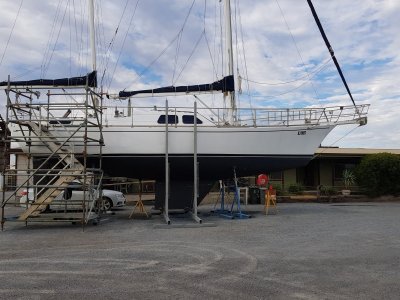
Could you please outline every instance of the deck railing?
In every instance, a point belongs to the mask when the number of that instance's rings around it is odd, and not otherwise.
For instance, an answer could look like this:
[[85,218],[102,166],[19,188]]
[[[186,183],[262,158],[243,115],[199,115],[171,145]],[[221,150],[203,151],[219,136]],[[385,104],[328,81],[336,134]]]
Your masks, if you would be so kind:
[[[236,109],[234,121],[228,121],[228,115],[229,109],[225,108],[215,108],[197,107],[197,117],[204,122],[197,126],[229,126],[252,127],[294,126],[305,125],[313,126],[318,125],[332,125],[358,123],[365,125],[369,108],[369,104],[365,104],[354,106],[342,106],[319,108],[243,108]],[[157,121],[158,116],[165,115],[165,106],[137,106],[115,105],[113,106],[102,106],[103,120],[105,126],[128,126],[132,127],[141,126],[164,126],[164,123],[158,124]],[[79,103],[54,103],[60,113],[60,117],[50,116],[54,122],[50,123],[56,127],[63,127],[63,131],[68,127],[83,121],[84,119],[80,112],[81,108]],[[48,103],[35,103],[36,112],[28,117],[39,123],[44,122],[49,118],[48,109]],[[178,116],[176,126],[185,125],[179,118],[179,114],[193,115],[193,107],[169,107],[168,112],[169,116]],[[72,108],[77,113],[65,118],[61,115]],[[88,127],[92,125],[89,117],[88,122]],[[72,120],[74,123],[67,123]],[[23,119],[22,115],[19,119]],[[55,121],[59,120],[59,124]]]
[[[197,108],[198,113],[197,117],[204,122],[198,126],[208,126],[212,125],[217,126],[266,127],[280,126],[317,125],[349,124],[356,123],[365,124],[369,108],[369,104],[365,104],[354,106],[343,106],[320,108],[292,108],[288,109],[274,108],[242,108],[236,110],[236,120],[232,123],[227,121],[227,115],[228,109],[220,108]],[[128,107],[124,106],[104,107],[104,111],[105,125],[116,125],[120,126],[124,124],[132,126],[155,126],[157,125],[157,115],[161,115],[165,114],[165,108],[161,106],[146,107],[142,106]],[[169,116],[186,114],[193,115],[193,109],[189,107],[169,107],[168,112]],[[173,125],[179,126],[183,124],[178,118],[178,123]],[[163,127],[165,124],[158,124]]]

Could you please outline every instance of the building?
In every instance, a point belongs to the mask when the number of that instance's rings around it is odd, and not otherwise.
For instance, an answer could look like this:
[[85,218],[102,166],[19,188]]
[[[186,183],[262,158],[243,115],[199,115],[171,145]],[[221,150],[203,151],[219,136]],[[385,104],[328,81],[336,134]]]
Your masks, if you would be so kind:
[[280,172],[277,172],[270,175],[271,181],[276,184],[279,184],[286,188],[291,185],[296,184],[300,184],[306,187],[313,188],[320,186],[342,187],[344,185],[342,176],[344,169],[353,169],[358,164],[365,155],[385,152],[400,155],[400,149],[377,149],[355,148],[320,147],[317,150],[314,157],[307,166],[295,169],[291,169]]

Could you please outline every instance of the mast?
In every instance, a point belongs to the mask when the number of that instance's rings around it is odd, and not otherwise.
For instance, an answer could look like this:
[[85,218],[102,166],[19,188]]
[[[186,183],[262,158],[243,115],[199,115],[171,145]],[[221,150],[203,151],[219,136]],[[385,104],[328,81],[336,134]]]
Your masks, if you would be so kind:
[[[227,53],[228,72],[228,76],[230,75],[234,76],[233,55],[232,29],[231,20],[231,11],[230,0],[224,0],[224,4],[225,26],[226,30],[225,45]],[[235,94],[233,90],[228,92],[224,93],[224,101],[225,105],[229,100],[228,120],[231,125],[235,123],[236,106],[235,99]]]
[[96,57],[95,38],[95,34],[94,15],[94,0],[89,0],[88,5],[89,3],[89,17],[90,37],[91,55],[92,67],[92,71],[96,71],[97,67],[96,62]]

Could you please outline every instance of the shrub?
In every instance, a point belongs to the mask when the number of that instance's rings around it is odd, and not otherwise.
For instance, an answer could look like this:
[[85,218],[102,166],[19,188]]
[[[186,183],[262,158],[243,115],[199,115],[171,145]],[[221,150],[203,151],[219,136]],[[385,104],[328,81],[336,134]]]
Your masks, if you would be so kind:
[[330,186],[321,186],[320,189],[320,194],[324,196],[332,196],[337,194],[337,192],[334,187]]
[[304,191],[304,187],[302,185],[298,184],[293,184],[288,187],[288,192],[292,194],[296,194],[301,192]]
[[379,153],[365,156],[355,170],[356,180],[359,185],[366,190],[367,194],[371,196],[392,195],[400,195],[400,156],[388,153]]

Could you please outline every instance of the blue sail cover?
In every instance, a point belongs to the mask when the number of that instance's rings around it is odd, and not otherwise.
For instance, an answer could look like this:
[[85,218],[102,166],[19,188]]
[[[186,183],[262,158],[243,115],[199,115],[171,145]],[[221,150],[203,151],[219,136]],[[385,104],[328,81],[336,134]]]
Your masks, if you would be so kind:
[[[37,86],[44,86],[55,87],[60,86],[65,87],[69,87],[86,86],[87,81],[89,87],[97,87],[97,71],[94,71],[84,76],[67,78],[55,79],[42,79],[23,81],[11,81],[10,84],[11,87],[22,86],[30,87]],[[8,86],[8,81],[0,82],[0,86]]]
[[127,98],[139,94],[149,94],[172,93],[184,93],[207,92],[217,91],[226,92],[230,92],[234,91],[234,79],[233,75],[229,75],[218,81],[208,84],[204,84],[184,86],[172,86],[164,87],[153,89],[142,90],[130,91],[123,91],[119,92],[119,98]]

